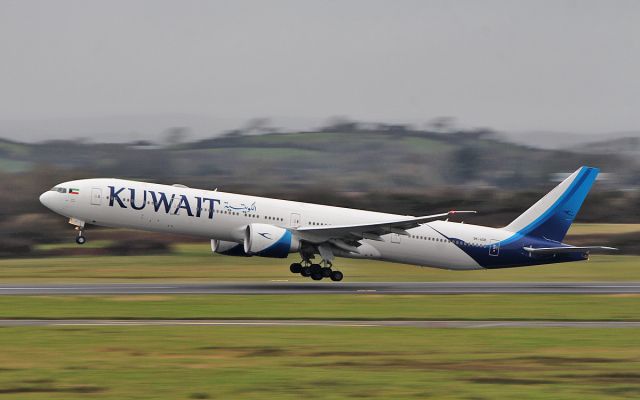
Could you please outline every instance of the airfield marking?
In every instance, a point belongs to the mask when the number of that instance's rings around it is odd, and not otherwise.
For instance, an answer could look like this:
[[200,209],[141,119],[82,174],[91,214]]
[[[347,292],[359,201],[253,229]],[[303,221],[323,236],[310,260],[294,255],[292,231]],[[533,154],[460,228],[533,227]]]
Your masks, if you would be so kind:
[[463,294],[597,294],[601,295],[614,294],[640,294],[640,282],[626,282],[618,284],[614,282],[453,282],[369,282],[335,283],[292,282],[283,280],[268,282],[231,282],[147,284],[110,283],[46,284],[17,285],[5,284],[0,285],[0,295],[91,295],[156,294],[232,294],[255,295],[262,294],[279,295],[314,294],[422,294],[426,295]]
[[[75,290],[79,288],[79,286],[64,287],[54,286],[39,286],[37,287],[0,287],[0,290],[8,291],[15,290],[40,290],[44,289],[49,290]],[[124,286],[128,289],[140,289],[144,290],[155,289],[174,289],[180,287],[174,286]],[[87,285],[88,288],[94,288],[90,285]],[[97,290],[101,287],[96,286]]]
[[443,320],[373,320],[369,321],[353,320],[170,320],[106,320],[84,319],[51,320],[39,319],[4,319],[0,321],[0,326],[9,327],[25,326],[40,327],[52,326],[56,327],[75,326],[195,326],[244,326],[267,327],[310,327],[317,326],[344,327],[391,327],[400,328],[405,327],[431,329],[444,329],[448,328],[465,329],[519,328],[613,328],[640,329],[640,321],[581,321],[519,320],[498,321],[482,320],[478,321],[458,320],[447,321]]
[[[383,326],[376,324],[342,324],[315,322],[289,322],[285,321],[279,322],[188,322],[172,321],[168,322],[158,321],[110,321],[112,322],[60,323],[51,323],[50,326],[329,326],[352,327],[370,327]],[[48,324],[42,324],[46,326]]]
[[474,328],[491,328],[496,327],[505,326],[505,323],[503,322],[493,322],[489,323],[487,323],[479,324],[472,327]]

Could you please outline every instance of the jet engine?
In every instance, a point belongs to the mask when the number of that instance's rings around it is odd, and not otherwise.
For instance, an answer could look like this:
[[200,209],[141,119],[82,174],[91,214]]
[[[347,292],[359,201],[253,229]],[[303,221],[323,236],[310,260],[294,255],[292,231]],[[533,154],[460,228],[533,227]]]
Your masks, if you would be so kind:
[[234,242],[217,240],[211,240],[211,248],[214,253],[231,256],[243,256],[248,257],[249,255],[244,251],[244,247],[242,243],[238,243]]
[[244,235],[244,252],[250,255],[254,255],[263,257],[284,258],[290,253],[299,251],[300,245],[300,241],[292,235],[292,233],[287,229],[267,224],[254,223],[247,226]]

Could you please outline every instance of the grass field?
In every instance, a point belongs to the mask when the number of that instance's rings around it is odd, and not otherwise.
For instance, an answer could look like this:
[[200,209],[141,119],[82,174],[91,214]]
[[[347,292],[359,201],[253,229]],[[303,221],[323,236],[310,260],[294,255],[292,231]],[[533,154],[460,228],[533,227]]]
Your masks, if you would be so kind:
[[575,329],[435,329],[348,327],[281,328],[275,327],[246,328],[230,327],[92,327],[71,326],[44,328],[4,328],[0,330],[0,397],[4,399],[126,399],[299,399],[378,398],[383,399],[426,398],[449,399],[601,399],[636,398],[640,396],[640,340],[635,330]]
[[[6,283],[19,282],[78,282],[109,281],[115,282],[136,281],[165,281],[182,282],[225,281],[265,281],[285,279],[291,281],[306,282],[310,279],[289,273],[289,264],[297,259],[293,256],[288,259],[249,258],[212,255],[207,244],[179,244],[174,254],[153,256],[86,256],[8,259],[0,259],[0,282]],[[521,268],[459,272],[364,260],[339,259],[336,263],[337,268],[344,272],[346,281],[536,281],[640,281],[640,256],[625,256],[597,255],[589,261]],[[323,281],[317,284],[333,284]]]
[[600,234],[604,235],[617,234],[622,234],[636,232],[640,233],[640,224],[595,224],[573,223],[568,233],[570,235]]
[[519,295],[497,294],[467,295],[383,295],[361,294],[357,295],[127,295],[89,296],[0,296],[0,318],[40,318],[44,319],[83,318],[102,318],[125,319],[129,318],[202,319],[356,319],[475,320],[603,320],[640,321],[640,295]]
[[[640,399],[640,336],[637,329],[504,328],[456,329],[429,329],[398,327],[351,327],[112,326],[63,326],[59,327],[0,327],[0,399],[296,399],[300,398],[461,399]],[[335,295],[146,295],[92,296],[0,296],[0,318],[83,319],[320,319],[515,320],[597,320],[640,321],[640,295],[526,295],[490,294],[466,295]],[[331,282],[314,282],[289,273],[287,265],[295,259],[237,258],[211,255],[208,243],[194,244],[177,244],[174,254],[159,256],[78,256],[0,260],[0,282],[148,282],[265,281],[285,279],[316,285],[340,284]],[[456,272],[371,261],[337,260],[348,281],[640,281],[640,256],[595,256],[588,262],[499,270]],[[571,229],[574,235],[619,233],[639,231],[638,226],[578,225]],[[95,240],[87,246],[103,247],[110,242]],[[53,249],[69,245],[48,245]]]

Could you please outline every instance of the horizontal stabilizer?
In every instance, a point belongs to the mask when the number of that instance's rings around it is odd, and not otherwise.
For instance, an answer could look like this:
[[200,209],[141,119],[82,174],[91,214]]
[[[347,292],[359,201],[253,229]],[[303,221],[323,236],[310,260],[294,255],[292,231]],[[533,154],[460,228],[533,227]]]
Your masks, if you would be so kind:
[[541,248],[523,247],[524,250],[530,253],[537,254],[546,254],[569,253],[580,253],[598,251],[615,251],[619,249],[610,247],[603,246],[566,246],[562,247],[549,247]]

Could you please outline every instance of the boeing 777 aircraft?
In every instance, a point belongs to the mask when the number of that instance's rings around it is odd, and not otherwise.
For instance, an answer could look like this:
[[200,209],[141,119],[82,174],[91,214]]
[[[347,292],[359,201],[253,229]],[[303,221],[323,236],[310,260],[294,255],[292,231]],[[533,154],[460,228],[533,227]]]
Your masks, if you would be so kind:
[[449,216],[474,211],[454,211],[424,216],[398,215],[205,190],[191,188],[181,185],[166,185],[108,178],[76,180],[60,184],[40,196],[41,203],[53,211],[68,218],[78,231],[76,242],[82,245],[86,240],[83,231],[87,224],[193,235],[211,239],[212,252],[232,256],[251,256],[285,258],[291,253],[300,253],[301,261],[290,265],[291,272],[317,280],[328,278],[334,281],[343,280],[343,273],[332,269],[335,257],[363,258],[455,270],[492,269],[586,260],[592,250],[616,250],[603,246],[575,247],[562,242],[599,172],[597,168],[581,167],[507,226],[500,229],[448,221]]

